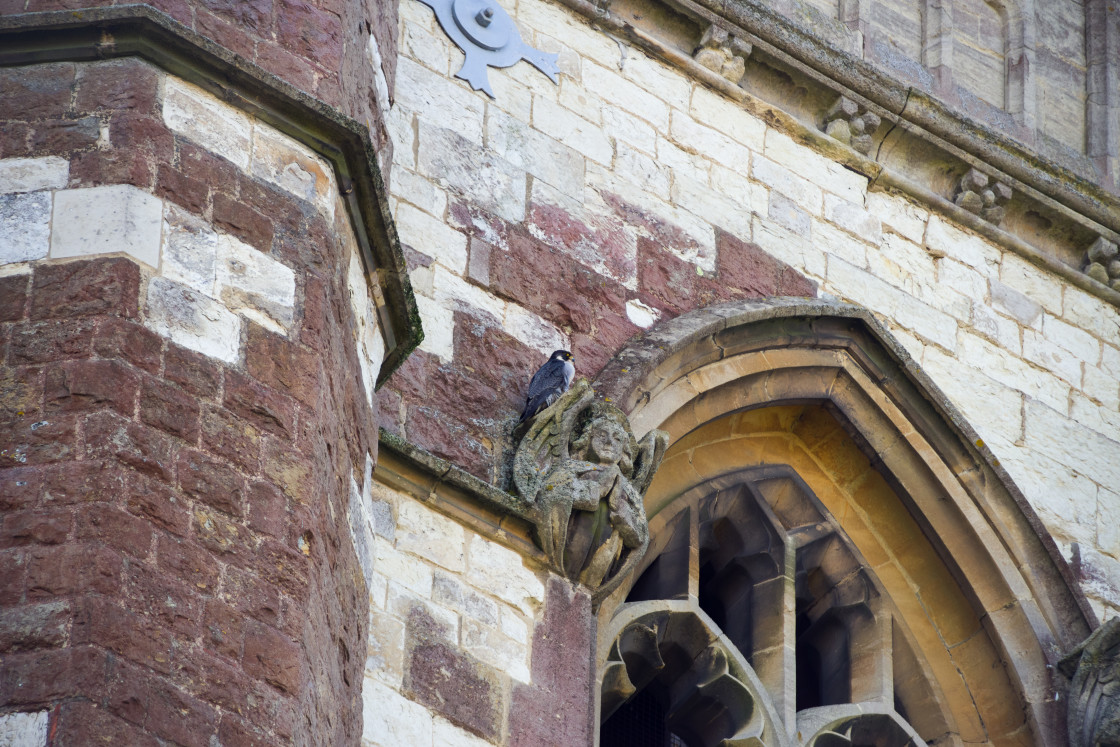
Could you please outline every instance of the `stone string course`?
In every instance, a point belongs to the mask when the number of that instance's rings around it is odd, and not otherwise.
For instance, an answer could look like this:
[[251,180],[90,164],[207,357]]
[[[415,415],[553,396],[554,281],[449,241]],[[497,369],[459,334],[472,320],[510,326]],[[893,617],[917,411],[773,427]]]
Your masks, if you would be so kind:
[[475,94],[452,76],[463,59],[419,1],[401,4],[397,90],[389,122],[395,144],[392,196],[394,217],[406,251],[428,338],[379,396],[386,427],[481,476],[497,480],[502,445],[494,437],[516,417],[525,376],[556,346],[571,346],[580,375],[592,376],[625,340],[653,322],[723,298],[779,294],[832,296],[871,308],[967,417],[1039,513],[1068,558],[1077,557],[1085,591],[1101,615],[1120,610],[1120,310],[899,195],[867,191],[867,178],[849,171],[725,98],[628,45],[617,43],[568,10],[543,0],[522,0],[514,14],[526,43],[559,54],[559,87],[523,64],[490,74],[496,100]]
[[383,346],[354,240],[329,169],[303,148],[144,63],[127,60],[0,69],[0,224],[0,546],[0,703],[5,703],[0,735],[35,740],[45,712],[52,740],[69,745],[94,734],[122,744],[259,745],[318,740],[340,744],[359,740],[368,594],[348,535],[349,474],[376,454],[376,401],[372,396]]

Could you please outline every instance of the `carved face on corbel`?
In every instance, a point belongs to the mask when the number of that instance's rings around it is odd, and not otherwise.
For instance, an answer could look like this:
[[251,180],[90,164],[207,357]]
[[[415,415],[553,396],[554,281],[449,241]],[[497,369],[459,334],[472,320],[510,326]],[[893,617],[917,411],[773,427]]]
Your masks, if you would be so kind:
[[611,592],[636,567],[648,545],[648,528],[642,498],[668,443],[666,434],[656,430],[638,442],[631,433],[626,415],[608,403],[595,401],[594,394],[586,380],[581,380],[554,404],[534,418],[517,448],[514,465],[514,482],[518,493],[526,504],[526,512],[537,527],[537,539],[557,572],[590,588],[594,604]]

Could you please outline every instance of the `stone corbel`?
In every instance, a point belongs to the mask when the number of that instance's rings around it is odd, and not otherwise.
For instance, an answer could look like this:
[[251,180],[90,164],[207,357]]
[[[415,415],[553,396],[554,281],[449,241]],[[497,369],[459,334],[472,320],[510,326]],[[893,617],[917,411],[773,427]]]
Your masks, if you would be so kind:
[[1058,664],[1059,671],[1071,680],[1068,696],[1067,717],[1069,744],[1073,747],[1091,747],[1120,744],[1120,618],[1112,618],[1103,624]]
[[1116,290],[1120,290],[1120,251],[1116,243],[1099,236],[1086,251],[1084,272],[1093,279]]
[[862,155],[868,155],[873,143],[872,136],[881,124],[881,118],[847,97],[840,96],[829,109],[825,116],[824,130],[831,137],[851,147]]
[[596,399],[590,384],[582,378],[564,395],[530,422],[514,455],[513,483],[530,519],[536,527],[536,540],[557,573],[590,589],[594,606],[612,592],[635,568],[648,547],[649,535],[643,498],[667,446],[668,434],[654,430],[639,442],[633,437],[627,417],[616,407]]
[[752,45],[734,36],[720,26],[710,25],[703,35],[699,47],[695,50],[694,59],[703,66],[717,73],[734,84],[738,84],[745,73],[745,62],[753,50]]
[[975,168],[971,168],[962,178],[958,186],[954,201],[956,205],[972,213],[997,226],[1001,223],[1005,215],[1006,205],[1013,195],[1012,189],[1004,183],[992,178]]

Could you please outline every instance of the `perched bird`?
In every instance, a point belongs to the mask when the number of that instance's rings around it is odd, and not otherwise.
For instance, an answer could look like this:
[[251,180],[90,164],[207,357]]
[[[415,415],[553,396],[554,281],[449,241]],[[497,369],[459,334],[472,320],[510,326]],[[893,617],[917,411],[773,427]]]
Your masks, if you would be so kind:
[[530,383],[525,407],[518,422],[523,422],[554,402],[557,398],[568,390],[573,379],[575,370],[572,361],[572,354],[564,349],[553,352],[549,359],[533,376]]

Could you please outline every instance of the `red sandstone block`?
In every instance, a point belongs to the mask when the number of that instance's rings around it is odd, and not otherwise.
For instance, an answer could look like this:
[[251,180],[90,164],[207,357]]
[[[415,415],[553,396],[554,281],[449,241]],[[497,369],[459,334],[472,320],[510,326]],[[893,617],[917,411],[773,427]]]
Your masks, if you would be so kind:
[[0,469],[15,466],[47,464],[72,459],[75,454],[75,447],[77,442],[76,417],[71,414],[53,414],[40,421],[25,417],[11,423],[0,431]]
[[314,93],[316,73],[323,74],[322,68],[314,64],[309,64],[308,60],[291,53],[283,45],[273,44],[260,44],[257,49],[255,62],[262,67],[289,82],[296,87],[305,92],[310,94]]
[[[513,404],[524,404],[522,388],[527,388],[527,375],[545,362],[543,356],[506,332],[499,327],[486,325],[468,314],[456,311],[454,337],[455,363],[471,367],[466,373],[471,377],[490,384],[495,388],[508,393]],[[437,385],[434,373],[427,383],[428,390]],[[436,400],[429,395],[422,395],[429,402]],[[482,361],[486,361],[487,365],[477,365]]]
[[168,682],[155,680],[152,684],[146,729],[156,735],[188,747],[210,747],[211,737],[217,734],[218,714],[214,708]]
[[26,322],[13,325],[9,345],[9,361],[14,364],[55,362],[64,360],[89,357],[92,349],[92,340],[97,324],[96,319],[50,319],[50,320]]
[[[75,602],[75,612],[72,629],[73,644],[95,644],[134,664],[165,674],[170,673],[179,642],[158,618],[136,613],[110,599],[96,595],[88,595]],[[115,667],[110,673],[109,699],[111,710],[124,718],[143,724],[142,708],[146,707],[145,693],[150,673],[129,665]]]
[[280,617],[280,594],[276,587],[251,571],[231,566],[225,571],[219,598],[242,614],[247,615],[265,624],[278,626]]
[[141,475],[136,475],[129,478],[124,494],[124,505],[129,512],[179,536],[187,534],[190,526],[190,515],[188,503],[183,497],[170,487],[159,480]]
[[283,537],[288,520],[287,509],[287,501],[276,486],[264,481],[255,481],[250,483],[247,495],[248,499],[248,510],[249,526],[255,531],[266,534],[278,539]]
[[86,541],[99,541],[128,555],[141,559],[145,558],[150,554],[154,540],[154,534],[150,522],[115,507],[103,504],[89,504],[80,508],[77,514],[77,538]]
[[164,534],[158,538],[157,553],[157,561],[161,569],[168,571],[185,584],[202,594],[211,594],[216,591],[219,579],[219,567],[212,555],[196,543],[184,538]]
[[223,716],[219,731],[219,742],[225,747],[271,747],[276,744],[276,738],[267,734],[262,730],[239,718],[227,712]]
[[269,436],[264,439],[262,453],[262,474],[278,486],[283,493],[295,503],[309,503],[321,488],[325,477],[315,475],[316,468],[323,468],[322,462],[317,464],[313,456],[300,450],[293,449],[291,445],[275,437]]
[[328,299],[328,287],[326,281],[318,275],[308,274],[303,279],[303,317],[299,330],[299,338],[300,342],[321,353],[327,348],[330,323],[330,303]]
[[122,113],[112,118],[109,135],[113,148],[128,151],[137,151],[154,156],[159,160],[166,162],[171,160],[174,153],[175,137],[157,113],[154,117],[130,113]]
[[48,368],[44,388],[44,408],[47,413],[60,412],[87,411],[109,407],[126,416],[131,416],[135,409],[136,396],[139,390],[139,377],[130,367],[113,360],[82,360],[68,362],[60,366]]
[[74,152],[95,146],[100,136],[101,121],[95,117],[86,117],[78,119],[66,119],[41,121],[32,125],[29,132],[29,146],[36,155],[68,155]]
[[377,394],[378,414],[378,426],[395,435],[402,435],[402,399],[400,394],[386,386],[380,389]]
[[245,515],[245,479],[224,461],[194,449],[185,449],[180,452],[177,467],[178,481],[181,488],[189,495],[213,507],[232,515],[241,516]]
[[25,317],[31,277],[28,273],[23,275],[14,275],[0,278],[0,322],[18,321]]
[[200,409],[196,399],[185,393],[178,387],[154,377],[149,376],[144,378],[140,392],[139,407],[139,414],[142,421],[152,426],[192,443],[197,442],[199,434]]
[[223,381],[222,367],[200,353],[183,348],[173,343],[169,343],[165,358],[164,377],[178,384],[191,394],[206,399],[215,399],[220,395]]
[[69,638],[68,627],[73,612],[69,602],[62,600],[38,604],[11,606],[0,610],[0,655],[43,648],[57,648],[67,644]]
[[77,85],[74,98],[74,109],[80,112],[110,112],[116,110],[140,114],[159,115],[159,104],[157,100],[159,76],[155,68],[135,58],[125,58],[80,66],[77,75]]
[[146,371],[153,373],[158,372],[164,339],[136,322],[113,318],[108,318],[101,323],[93,340],[93,349],[96,355],[103,358],[120,358]]
[[44,117],[56,116],[68,108],[75,75],[75,65],[68,63],[55,63],[35,66],[0,68],[0,100],[4,101],[5,110],[13,118],[29,121]]
[[0,424],[10,423],[23,418],[28,418],[36,421],[40,420],[44,377],[42,367],[14,366],[10,367],[0,367]]
[[70,187],[86,187],[117,184],[129,184],[144,188],[151,188],[154,178],[153,157],[138,151],[111,150],[107,151],[99,150],[75,154],[71,159],[70,172]]
[[227,713],[244,713],[248,708],[248,701],[255,683],[245,673],[239,665],[231,663],[204,650],[196,650],[189,656],[181,659],[185,669],[177,673],[177,679],[188,684],[191,693],[206,702],[223,709]]
[[33,508],[7,513],[0,522],[0,547],[10,547],[33,544],[42,545],[56,545],[65,541],[70,533],[72,525],[72,516],[68,510],[57,508]]
[[13,606],[25,601],[25,592],[27,584],[27,552],[21,548],[7,550],[0,550],[0,606],[4,607]]
[[203,623],[203,641],[216,652],[239,662],[242,656],[243,636],[243,628],[248,619],[244,614],[214,598],[206,601]]
[[0,678],[0,701],[7,706],[31,706],[50,705],[59,700],[82,696],[95,697],[103,686],[106,657],[106,653],[88,645],[73,648],[40,650],[16,653],[5,657],[3,674]]
[[256,548],[257,540],[241,521],[219,511],[211,509],[201,504],[196,504],[192,510],[191,522],[194,539],[205,549],[225,563],[240,565],[256,562]]
[[65,505],[100,502],[115,502],[125,490],[124,468],[114,463],[95,460],[86,460],[43,467],[41,471],[41,491],[43,499],[53,505]]
[[31,155],[30,149],[28,145],[30,126],[23,122],[0,122],[0,157],[4,158]]
[[208,12],[200,6],[196,12],[196,21],[197,31],[226,48],[248,59],[252,59],[260,34],[258,30],[248,29],[244,30],[229,17],[222,17]]
[[290,395],[310,406],[317,405],[324,388],[321,357],[311,350],[273,333],[254,323],[249,321],[246,348],[246,365],[249,374],[263,384]]
[[[147,719],[150,701],[151,682],[157,677],[148,667],[139,665],[126,658],[115,656],[111,662],[106,675],[107,684],[104,701],[106,709],[118,717],[139,726],[143,725]],[[132,614],[116,606],[105,604],[104,611],[111,615],[118,614],[121,627],[132,621]],[[169,658],[169,650],[160,655],[165,669]]]
[[136,471],[168,481],[172,479],[173,469],[178,448],[170,437],[152,428],[136,423],[130,422],[111,412],[99,412],[86,417],[84,424],[87,457],[102,459],[111,457]]
[[256,427],[223,408],[217,407],[206,407],[202,409],[200,425],[202,446],[205,450],[228,461],[248,474],[253,475],[259,472],[262,433]]
[[308,558],[285,544],[269,538],[264,538],[258,551],[258,572],[262,579],[301,604],[305,604],[309,597],[309,572],[310,562]]
[[136,726],[121,719],[89,701],[72,701],[61,704],[54,718],[53,737],[51,743],[52,747],[72,747],[89,744],[91,739],[95,738],[109,745],[129,745],[129,747],[158,747],[159,743],[157,739]]
[[196,214],[202,214],[207,206],[210,189],[209,185],[205,182],[191,178],[165,164],[160,164],[157,168],[155,192],[156,196],[165,198]]
[[302,648],[298,643],[271,627],[252,620],[246,625],[243,661],[244,671],[251,676],[266,682],[284,692],[294,694],[298,689],[302,680]]
[[407,417],[405,425],[406,436],[412,443],[454,463],[469,472],[488,481],[493,461],[493,455],[480,439],[482,429],[474,430],[461,423],[450,421],[443,413],[431,408],[410,404],[407,408]]
[[5,512],[28,507],[36,503],[43,488],[43,468],[37,467],[15,467],[0,470],[0,510]]
[[277,19],[277,37],[283,47],[308,60],[314,60],[329,70],[338,70],[341,64],[343,45],[343,36],[340,18],[336,14],[328,12],[302,0],[296,0],[285,4]]
[[185,177],[205,183],[217,192],[222,192],[230,196],[236,196],[237,185],[242,176],[242,172],[228,161],[185,140],[179,140],[179,169]]
[[264,431],[290,439],[294,436],[295,416],[297,405],[295,400],[235,371],[229,371],[226,376],[224,406],[232,412]]
[[263,251],[268,252],[272,244],[273,228],[271,220],[253,208],[224,194],[218,193],[213,196],[213,220],[216,225],[228,231],[239,238]]
[[130,563],[124,572],[123,579],[126,599],[125,604],[136,613],[156,620],[171,633],[189,640],[195,639],[200,632],[204,600],[191,587],[156,567],[143,563]]
[[72,544],[50,547],[36,547],[27,551],[26,560],[28,567],[27,589],[28,599],[40,599],[64,594],[98,592],[106,594],[116,593],[120,589],[123,560],[118,553],[108,548],[94,544]]
[[32,319],[59,318],[105,314],[133,317],[138,313],[139,268],[132,260],[121,258],[107,258],[37,266],[34,273],[30,315]]

